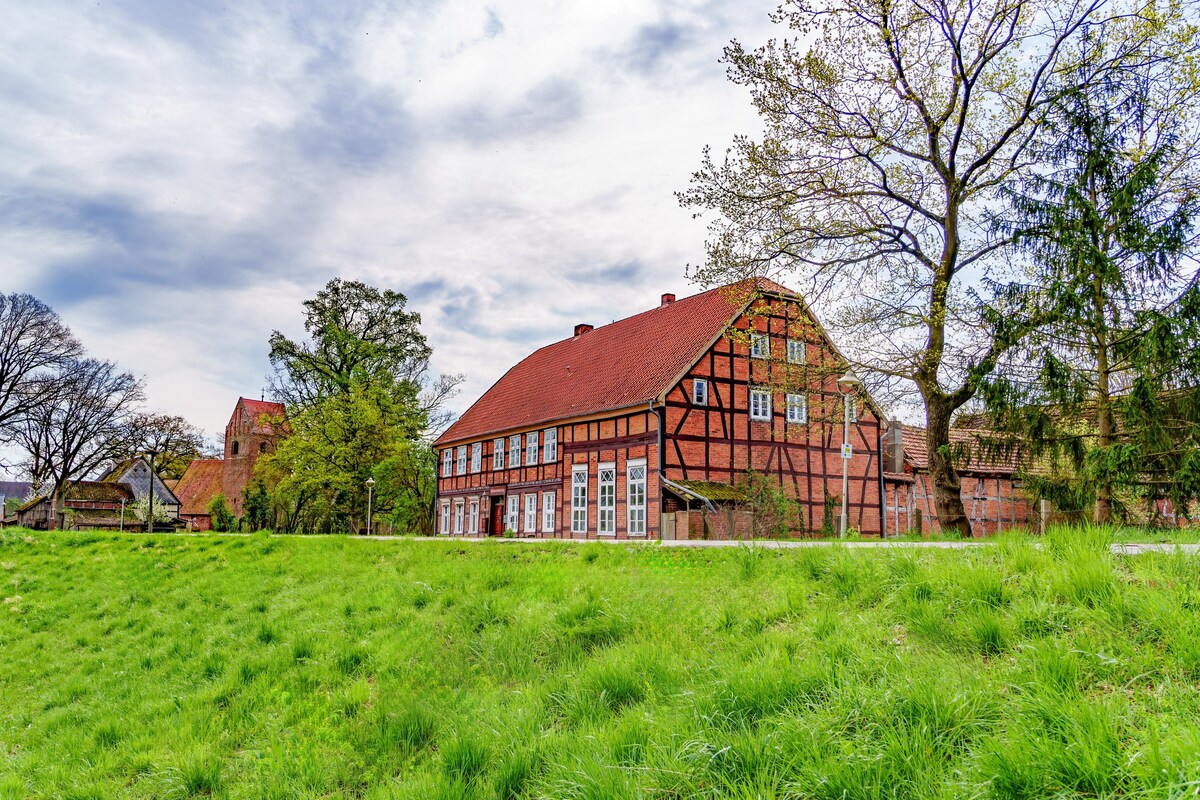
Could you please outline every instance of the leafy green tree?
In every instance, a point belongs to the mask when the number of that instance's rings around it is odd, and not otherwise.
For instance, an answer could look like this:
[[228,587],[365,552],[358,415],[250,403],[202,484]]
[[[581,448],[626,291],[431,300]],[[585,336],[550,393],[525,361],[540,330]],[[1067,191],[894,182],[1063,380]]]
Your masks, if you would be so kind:
[[[1116,25],[1135,2],[1012,0],[790,0],[774,16],[793,36],[750,51],[735,41],[724,51],[731,81],[746,87],[765,127],[761,139],[739,136],[719,162],[707,151],[689,190],[679,195],[683,205],[711,215],[707,262],[696,275],[708,284],[765,272],[795,272],[825,318],[879,389],[918,394],[925,408],[928,449],[937,513],[942,530],[969,532],[959,476],[948,446],[953,415],[975,396],[983,380],[1028,328],[1028,320],[1005,313],[1004,297],[989,297],[981,274],[1005,284],[1013,238],[990,229],[986,218],[1000,201],[1000,187],[1038,169],[1028,150],[1061,86],[1055,79],[1071,65],[1066,51],[1087,26]],[[1168,28],[1179,25],[1180,7],[1168,5],[1149,10],[1126,25],[1129,35],[1094,68],[1096,76],[1121,66]]]
[[419,315],[405,311],[406,297],[395,291],[377,289],[358,282],[335,279],[305,305],[305,326],[311,338],[308,342],[295,343],[276,331],[271,338],[271,361],[275,368],[274,392],[288,404],[288,435],[271,454],[259,461],[258,473],[270,491],[279,528],[315,532],[350,532],[365,524],[368,478],[375,478],[374,507],[377,516],[430,532],[436,468],[427,437],[449,420],[443,407],[461,379],[457,376],[428,377],[429,347],[419,328]]
[[244,520],[249,529],[254,531],[265,530],[271,527],[271,500],[264,483],[261,479],[256,479],[243,489],[243,498]]
[[1200,303],[1197,271],[1180,269],[1195,243],[1193,223],[1200,208],[1200,182],[1195,165],[1200,149],[1193,121],[1200,82],[1183,73],[1194,66],[1196,43],[1160,42],[1140,61],[1086,80],[1113,47],[1102,30],[1084,37],[1075,67],[1049,111],[1041,135],[1030,151],[1045,167],[1011,191],[1013,214],[1003,225],[1030,257],[1031,281],[1015,289],[1029,298],[1027,312],[1045,320],[983,391],[998,423],[1024,442],[1030,458],[1052,468],[1054,475],[1030,476],[1040,494],[1069,508],[1091,503],[1095,522],[1110,522],[1121,490],[1132,488],[1152,498],[1171,496],[1184,506],[1195,493],[1175,478],[1190,463],[1200,464],[1200,415],[1196,415],[1196,310]]
[[207,510],[210,515],[213,530],[219,532],[225,532],[233,530],[237,525],[237,518],[233,513],[223,493],[218,493],[209,503]]

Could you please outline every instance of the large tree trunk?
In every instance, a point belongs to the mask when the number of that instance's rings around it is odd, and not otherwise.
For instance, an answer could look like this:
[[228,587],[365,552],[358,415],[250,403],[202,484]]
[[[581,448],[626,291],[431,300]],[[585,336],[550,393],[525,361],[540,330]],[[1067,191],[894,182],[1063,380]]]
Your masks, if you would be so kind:
[[[1110,379],[1109,346],[1105,325],[1104,286],[1098,275],[1093,282],[1094,291],[1093,304],[1096,315],[1097,329],[1095,339],[1097,375],[1096,396],[1096,409],[1097,445],[1103,455],[1114,442],[1114,429],[1110,398]],[[1097,524],[1109,524],[1112,514],[1112,480],[1103,472],[1097,483],[1093,518]]]
[[941,398],[926,398],[927,421],[926,442],[930,475],[934,493],[935,508],[942,533],[957,532],[965,536],[971,536],[971,527],[961,497],[961,479],[948,456],[951,409],[949,402]]

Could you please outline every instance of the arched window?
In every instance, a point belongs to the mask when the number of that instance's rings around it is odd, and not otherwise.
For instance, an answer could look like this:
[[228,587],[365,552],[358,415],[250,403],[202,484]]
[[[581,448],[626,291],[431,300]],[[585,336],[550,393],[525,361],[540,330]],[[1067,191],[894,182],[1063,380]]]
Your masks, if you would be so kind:
[[238,455],[239,451],[239,443],[237,440],[233,440],[231,451],[232,455]]
[[267,451],[267,446],[266,442],[259,443],[259,453],[264,455]]

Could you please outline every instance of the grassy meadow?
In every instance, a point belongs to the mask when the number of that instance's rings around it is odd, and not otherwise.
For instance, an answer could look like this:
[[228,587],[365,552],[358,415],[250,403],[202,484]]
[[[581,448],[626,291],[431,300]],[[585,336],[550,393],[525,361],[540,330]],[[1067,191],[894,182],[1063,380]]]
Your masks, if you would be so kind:
[[1192,797],[1200,788],[1200,558],[1178,555],[1112,556],[1104,531],[1054,531],[1039,548],[1019,536],[969,550],[668,549],[655,546],[369,541],[350,539],[34,533],[0,529],[0,798],[709,798]]

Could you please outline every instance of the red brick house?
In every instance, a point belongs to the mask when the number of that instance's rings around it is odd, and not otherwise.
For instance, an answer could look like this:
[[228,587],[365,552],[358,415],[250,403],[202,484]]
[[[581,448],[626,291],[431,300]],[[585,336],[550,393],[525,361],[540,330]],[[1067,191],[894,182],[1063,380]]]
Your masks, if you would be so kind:
[[[986,432],[971,428],[951,428],[950,433],[952,452],[961,480],[961,498],[975,536],[990,534],[1009,528],[1030,526],[1035,522],[1034,506],[1022,491],[1016,458],[1002,456],[987,446]],[[940,531],[929,472],[926,429],[893,422],[888,429],[885,444],[886,527],[889,533],[919,532],[926,535]]]
[[[827,514],[827,499],[841,496],[844,397],[838,379],[847,366],[799,294],[771,281],[756,278],[678,300],[666,293],[658,307],[600,327],[577,325],[572,336],[537,350],[508,371],[434,443],[439,452],[438,533],[450,535],[498,535],[508,529],[520,535],[559,538],[654,538],[674,536],[675,511],[691,507],[715,511],[737,493],[735,487],[750,469],[766,476],[800,504],[792,530],[820,530]],[[881,413],[859,386],[851,391],[852,409],[849,508],[850,525],[866,533],[880,533],[883,496],[880,454]],[[730,526],[714,535],[737,535],[739,526],[729,514]]]
[[225,430],[224,459],[198,459],[192,462],[173,488],[181,503],[180,516],[187,521],[191,530],[211,530],[211,521],[208,507],[217,494],[224,495],[235,516],[243,515],[243,491],[252,478],[257,461],[261,456],[273,451],[279,438],[287,434],[283,423],[286,413],[284,404],[242,397],[238,399]]

